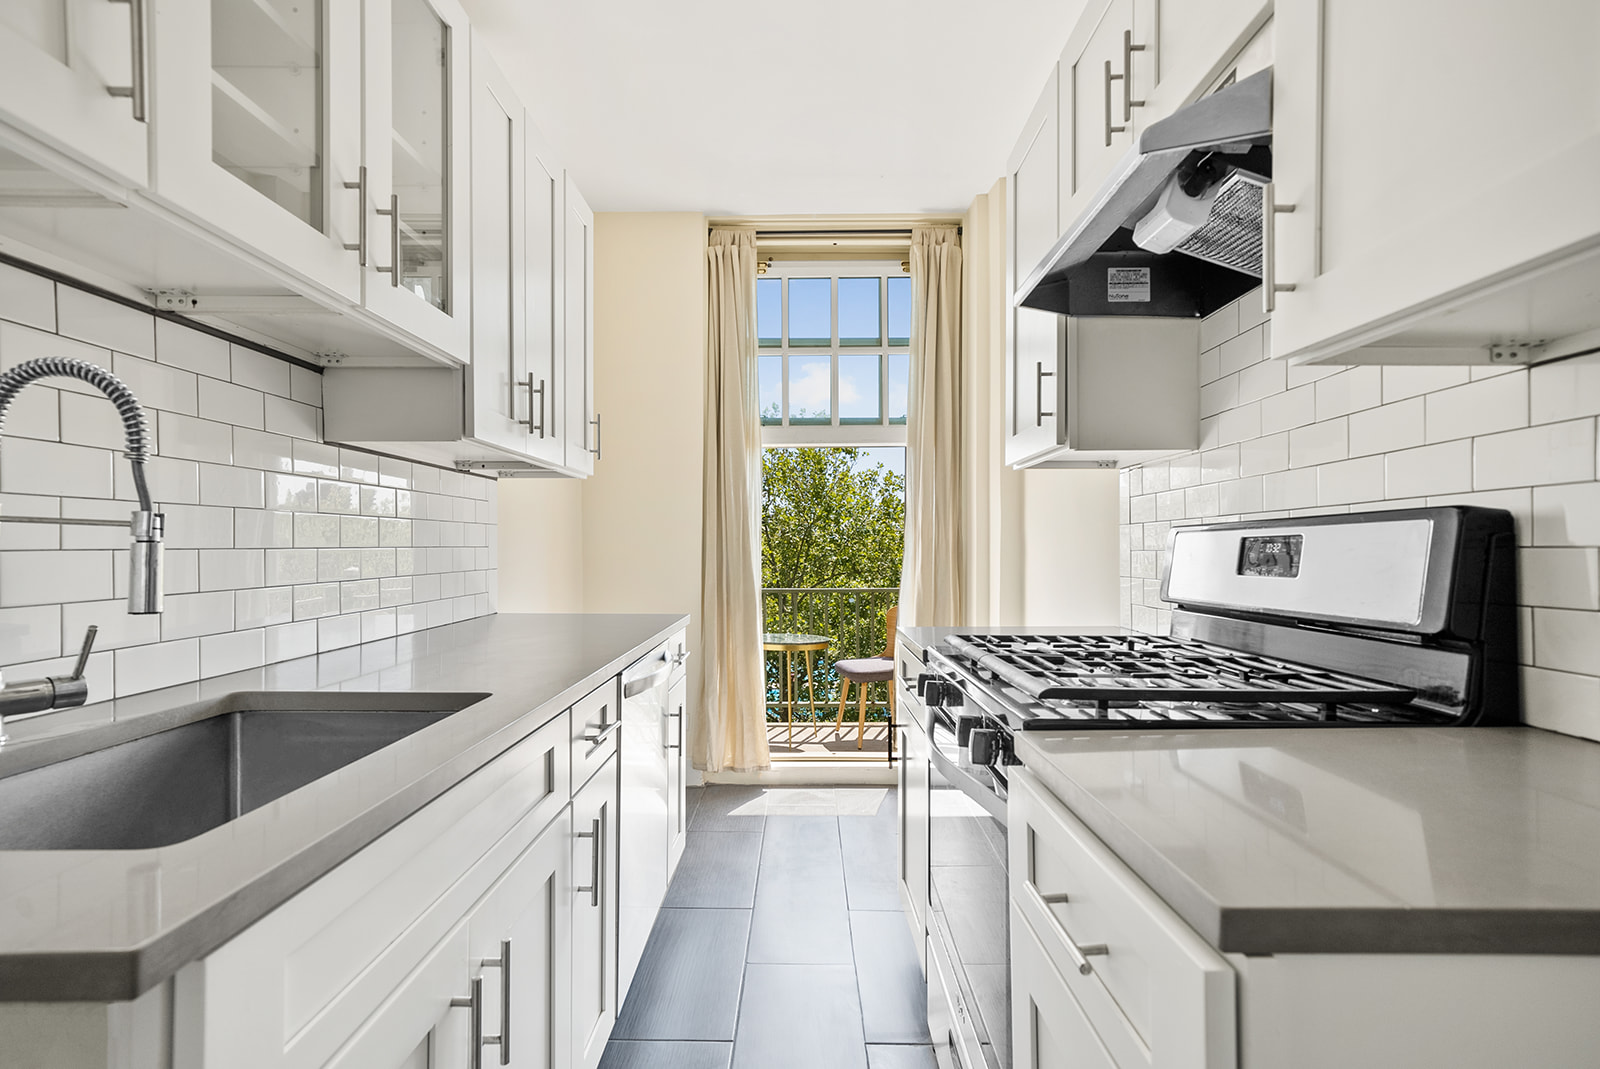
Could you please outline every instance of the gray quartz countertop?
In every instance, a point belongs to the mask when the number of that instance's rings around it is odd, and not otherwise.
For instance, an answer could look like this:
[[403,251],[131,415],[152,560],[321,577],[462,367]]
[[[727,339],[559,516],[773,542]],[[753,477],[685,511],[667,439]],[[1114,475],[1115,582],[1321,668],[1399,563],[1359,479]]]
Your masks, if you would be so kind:
[[[682,615],[502,615],[491,616],[7,725],[13,739],[0,754],[0,777],[73,752],[81,732],[141,734],[148,723],[178,724],[201,708],[249,694],[268,707],[294,705],[291,695],[315,692],[322,708],[382,708],[384,696],[414,706],[432,694],[472,694],[479,698],[458,713],[212,831],[170,846],[141,850],[0,851],[0,1001],[113,1001],[133,998],[209,952],[535,730],[688,623]],[[6,820],[29,819],[28,813],[10,812]]]
[[1193,928],[1220,950],[1248,953],[1401,953],[1600,954],[1600,745],[1533,728],[1448,728],[1229,729],[1209,732],[1121,734],[1023,733],[1016,748],[1025,765]]

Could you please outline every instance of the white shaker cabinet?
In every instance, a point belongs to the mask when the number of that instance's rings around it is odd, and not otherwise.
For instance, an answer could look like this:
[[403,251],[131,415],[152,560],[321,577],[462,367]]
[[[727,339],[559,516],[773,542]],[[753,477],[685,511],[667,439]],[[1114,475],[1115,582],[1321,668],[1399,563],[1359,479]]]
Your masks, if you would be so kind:
[[473,209],[471,219],[472,272],[472,362],[466,373],[465,434],[474,439],[521,455],[529,444],[531,399],[521,395],[527,386],[528,341],[527,228],[524,174],[526,159],[526,118],[524,109],[477,33],[472,43],[472,169]]
[[519,392],[521,418],[529,420],[525,453],[535,460],[557,465],[565,462],[564,433],[569,415],[563,402],[568,374],[563,343],[565,278],[564,269],[564,173],[548,145],[530,120],[527,127],[524,170],[526,207],[525,262],[526,337],[525,360],[516,370],[523,387]]
[[571,874],[572,962],[570,993],[571,1031],[570,1057],[566,1064],[573,1069],[596,1069],[617,1017],[617,922],[618,762],[614,755],[572,796]]
[[1059,64],[1059,111],[1063,119],[1060,147],[1060,233],[1070,226],[1087,208],[1118,161],[1134,147],[1138,131],[1145,121],[1139,88],[1148,72],[1148,51],[1135,51],[1135,47],[1145,48],[1143,28],[1135,26],[1133,0],[1093,0],[1064,51]]
[[227,240],[339,301],[360,304],[362,267],[379,249],[372,240],[388,234],[362,225],[370,194],[362,147],[362,11],[359,3],[334,0],[159,0],[151,26],[152,190],[156,198]]
[[439,351],[465,361],[471,349],[470,264],[470,105],[472,101],[467,18],[456,0],[365,0],[365,144],[368,257],[363,273],[363,303],[368,311]]
[[602,449],[600,417],[594,403],[593,331],[594,313],[594,214],[569,175],[565,180],[564,243],[564,306],[563,333],[566,388],[565,467],[582,474],[591,474]]
[[135,188],[148,183],[148,156],[149,58],[144,32],[148,25],[147,0],[115,4],[102,0],[7,0],[0,4],[0,123],[78,163]]
[[1588,344],[1561,346],[1572,353],[1600,344],[1594,295],[1600,285],[1600,67],[1600,4],[1554,0],[1478,5],[1469,14],[1450,0],[1279,0],[1274,13],[1274,228],[1272,355],[1300,362],[1489,362],[1489,346],[1588,338]]
[[1008,377],[1010,384],[1006,462],[1016,468],[1040,465],[1119,467],[1199,447],[1198,380],[1199,320],[1187,318],[1071,318],[1017,307],[1017,328]]
[[[663,726],[667,776],[668,819],[667,824],[668,843],[667,878],[669,885],[685,851],[688,813],[687,804],[686,709],[687,681],[686,675],[677,680],[669,690],[667,708]],[[674,643],[680,655],[685,654],[681,638]]]

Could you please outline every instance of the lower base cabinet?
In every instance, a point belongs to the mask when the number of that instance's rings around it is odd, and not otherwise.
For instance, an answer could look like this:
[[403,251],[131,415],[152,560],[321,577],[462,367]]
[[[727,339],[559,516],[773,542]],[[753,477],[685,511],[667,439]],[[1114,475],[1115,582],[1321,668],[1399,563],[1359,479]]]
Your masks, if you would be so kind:
[[574,794],[572,804],[572,889],[571,910],[572,938],[571,1005],[572,1039],[569,1065],[574,1069],[594,1069],[598,1064],[615,1022],[618,1003],[617,972],[618,897],[615,875],[617,871],[618,758],[612,757]]

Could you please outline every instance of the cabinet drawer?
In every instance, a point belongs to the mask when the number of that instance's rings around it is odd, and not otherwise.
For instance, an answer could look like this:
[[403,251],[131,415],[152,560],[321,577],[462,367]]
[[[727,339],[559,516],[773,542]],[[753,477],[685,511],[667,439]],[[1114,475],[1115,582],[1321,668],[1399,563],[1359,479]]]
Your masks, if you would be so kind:
[[1031,774],[1018,768],[1012,774],[1009,816],[1010,894],[1016,908],[1029,923],[1104,1043],[1124,1069],[1231,1069],[1236,1063],[1234,974],[1226,961],[1196,934]]
[[1096,1033],[1061,972],[1055,967],[1041,940],[1014,903],[1010,908],[1012,992],[1012,1032],[1015,1069],[1118,1069],[1114,1061]]
[[[911,720],[926,730],[926,712],[918,695],[917,681],[924,668],[923,662],[898,643],[895,651],[896,685],[900,688],[897,699],[899,709],[905,711]],[[906,718],[896,716],[899,722],[904,723]]]
[[176,1027],[198,1066],[314,1068],[323,1065],[370,1016],[411,983],[408,979],[540,830],[559,816],[570,797],[566,757],[570,732],[563,714],[432,802],[208,956],[177,974]]
[[571,782],[575,793],[617,750],[618,735],[621,729],[620,700],[620,677],[616,675],[575,703],[571,710]]

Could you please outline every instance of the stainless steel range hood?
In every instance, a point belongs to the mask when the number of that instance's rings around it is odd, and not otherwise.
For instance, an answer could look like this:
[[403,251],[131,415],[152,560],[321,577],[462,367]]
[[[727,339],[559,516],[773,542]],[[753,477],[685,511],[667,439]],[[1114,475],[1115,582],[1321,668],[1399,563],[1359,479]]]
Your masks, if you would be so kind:
[[[1072,316],[1204,316],[1260,284],[1262,192],[1271,172],[1271,72],[1269,68],[1186,106],[1141,132],[1135,147],[1118,164],[1093,201],[1019,287],[1017,304]],[[1164,251],[1152,251],[1134,240],[1135,226],[1144,242]]]

